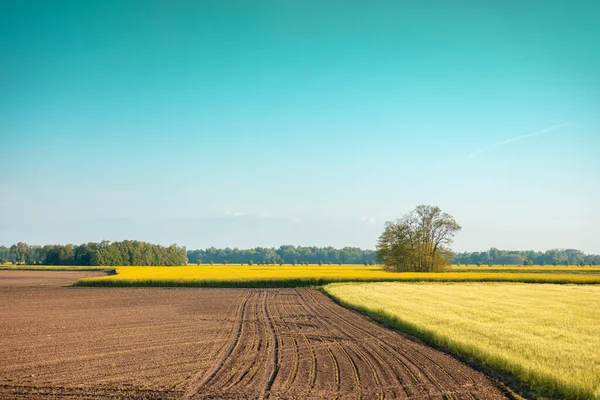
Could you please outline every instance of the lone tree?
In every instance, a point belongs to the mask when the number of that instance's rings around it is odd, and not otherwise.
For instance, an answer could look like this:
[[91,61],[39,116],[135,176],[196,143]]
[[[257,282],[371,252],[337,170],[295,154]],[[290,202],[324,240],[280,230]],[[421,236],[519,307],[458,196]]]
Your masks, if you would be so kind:
[[456,233],[461,230],[461,226],[457,223],[451,215],[442,212],[440,208],[435,206],[419,205],[412,211],[396,221],[386,222],[384,231],[379,238],[377,245],[377,259],[384,264],[386,270],[404,272],[428,272],[442,270],[448,263],[452,256],[450,246]]

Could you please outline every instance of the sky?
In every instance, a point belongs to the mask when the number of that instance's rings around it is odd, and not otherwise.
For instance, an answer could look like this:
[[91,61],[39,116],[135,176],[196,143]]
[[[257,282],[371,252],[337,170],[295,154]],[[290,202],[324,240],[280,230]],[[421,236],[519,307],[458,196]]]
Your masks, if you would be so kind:
[[600,23],[599,1],[293,1],[1,1],[0,5],[0,244],[10,245],[19,241],[38,244],[134,239],[164,244],[178,243],[189,248],[275,246],[283,244],[374,248],[385,221],[394,220],[420,204],[438,205],[464,227],[456,237],[454,250],[575,248],[600,254]]

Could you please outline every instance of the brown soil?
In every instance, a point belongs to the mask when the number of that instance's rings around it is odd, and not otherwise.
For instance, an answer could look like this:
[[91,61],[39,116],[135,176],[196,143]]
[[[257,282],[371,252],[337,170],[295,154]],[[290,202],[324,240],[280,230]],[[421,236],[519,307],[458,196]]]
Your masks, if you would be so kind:
[[108,274],[101,271],[48,271],[26,270],[0,270],[0,287],[15,286],[70,286],[80,279],[88,277],[104,276]]
[[386,329],[353,312],[338,306],[320,292],[308,289],[77,288],[42,287],[0,287],[0,398],[60,398],[211,399],[274,398],[289,399],[322,398],[475,399],[500,399],[505,398],[488,378],[449,356]]

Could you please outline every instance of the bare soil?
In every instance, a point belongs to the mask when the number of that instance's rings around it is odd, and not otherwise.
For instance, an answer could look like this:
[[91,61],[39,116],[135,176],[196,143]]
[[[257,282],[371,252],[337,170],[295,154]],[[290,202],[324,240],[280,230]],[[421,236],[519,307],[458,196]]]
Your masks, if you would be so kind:
[[329,398],[376,399],[504,399],[503,395],[487,377],[449,356],[373,323],[356,313],[338,306],[320,292],[310,289],[205,289],[183,288],[94,288],[2,286],[5,282],[0,280],[0,398],[31,399],[43,398],[222,399],[268,398],[279,399]]
[[0,270],[0,288],[10,286],[70,286],[78,280],[84,278],[102,276],[108,275],[104,272],[100,271],[50,271],[28,270]]

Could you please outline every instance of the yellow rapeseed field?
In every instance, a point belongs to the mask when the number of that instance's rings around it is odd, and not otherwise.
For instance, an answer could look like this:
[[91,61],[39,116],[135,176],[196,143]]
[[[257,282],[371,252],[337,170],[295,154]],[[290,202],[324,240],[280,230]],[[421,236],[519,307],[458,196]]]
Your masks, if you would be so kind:
[[77,284],[91,286],[262,286],[301,286],[320,285],[335,282],[366,281],[490,281],[576,283],[600,283],[600,275],[588,275],[568,273],[549,273],[480,272],[402,273],[385,272],[380,266],[348,265],[303,265],[299,266],[283,265],[210,265],[171,267],[115,267],[116,274],[104,277],[83,279]]
[[512,374],[540,395],[561,398],[600,399],[600,290],[600,286],[580,285],[538,285],[510,283],[343,283],[325,286],[325,290],[343,304],[362,310],[377,319],[385,321],[454,353],[474,357],[494,369]]
[[462,265],[451,265],[447,267],[447,271],[475,271],[482,272],[505,271],[516,271],[525,272],[529,271],[544,272],[560,272],[583,273],[600,274],[600,267],[595,266],[593,267],[585,266],[587,267],[573,266],[548,266],[534,265],[530,266],[510,265],[503,266],[497,265],[490,266]]

